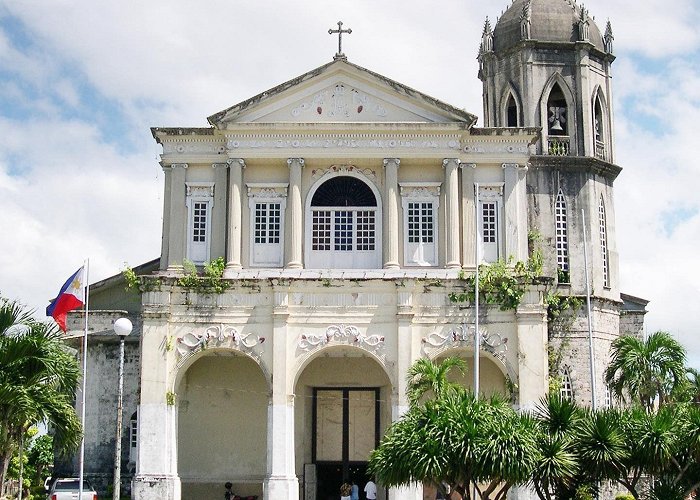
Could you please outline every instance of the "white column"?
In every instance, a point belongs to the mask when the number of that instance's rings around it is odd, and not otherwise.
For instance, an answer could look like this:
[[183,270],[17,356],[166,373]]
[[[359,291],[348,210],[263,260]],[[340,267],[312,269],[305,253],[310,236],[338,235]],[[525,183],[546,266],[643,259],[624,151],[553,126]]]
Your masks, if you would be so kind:
[[160,270],[164,270],[168,268],[169,264],[169,248],[171,211],[170,207],[171,199],[172,171],[171,166],[163,166],[164,176],[164,195],[162,233],[161,253]]
[[542,396],[548,392],[548,365],[547,344],[548,334],[546,307],[542,304],[541,296],[544,291],[543,287],[530,287],[526,293],[516,311],[518,359],[518,403],[521,409],[533,409]]
[[288,313],[279,295],[275,292],[275,306],[273,311],[272,368],[272,393],[268,408],[267,447],[267,474],[264,484],[264,499],[299,500],[299,484],[295,472],[295,439],[293,380],[290,366],[291,362],[288,356],[287,335],[288,337],[287,325]]
[[241,261],[242,226],[242,200],[243,178],[243,170],[245,167],[245,160],[238,158],[232,158],[228,160],[230,173],[228,191],[229,195],[228,214],[228,244],[226,256],[227,263],[226,268],[227,271],[234,271],[242,268]]
[[170,165],[170,203],[168,240],[168,271],[178,272],[182,272],[183,268],[182,264],[185,257],[187,226],[186,185],[186,170],[189,164],[183,163]]
[[476,163],[464,164],[461,165],[462,190],[462,263],[463,267],[472,269],[476,267],[475,240],[477,236],[476,231],[476,227],[477,221],[475,207],[475,177]]
[[445,225],[446,240],[445,265],[446,268],[461,268],[459,250],[460,229],[459,224],[459,203],[458,180],[458,170],[461,160],[452,158],[443,160],[443,166],[445,169],[445,206],[446,210]]
[[138,456],[136,472],[132,486],[132,493],[136,500],[181,500],[181,486],[177,471],[177,401],[168,400],[167,393],[173,390],[168,374],[171,372],[174,355],[163,356],[160,347],[168,334],[167,321],[145,318],[142,332],[142,345],[145,363],[148,369],[140,374],[140,397],[138,410],[137,435]]
[[228,169],[229,167],[228,163],[213,163],[212,166],[215,172],[215,178],[213,208],[212,215],[210,260],[222,257],[226,258],[226,254],[225,241],[227,216],[226,212],[227,180]]
[[528,168],[522,168],[517,164],[503,163],[505,181],[504,190],[504,201],[505,223],[504,227],[505,241],[505,257],[523,261],[528,258],[527,241],[526,197],[525,174]]
[[399,200],[398,169],[400,165],[400,159],[396,158],[387,158],[382,161],[385,168],[385,198],[383,216],[384,221],[383,230],[385,246],[383,251],[384,259],[384,263],[383,267],[387,269],[396,269],[400,268],[399,255],[399,230],[400,226],[399,219]]
[[289,213],[290,227],[288,233],[289,249],[286,268],[299,269],[304,268],[302,248],[304,231],[303,222],[303,210],[301,194],[302,172],[305,162],[303,158],[289,158],[287,161],[289,168]]

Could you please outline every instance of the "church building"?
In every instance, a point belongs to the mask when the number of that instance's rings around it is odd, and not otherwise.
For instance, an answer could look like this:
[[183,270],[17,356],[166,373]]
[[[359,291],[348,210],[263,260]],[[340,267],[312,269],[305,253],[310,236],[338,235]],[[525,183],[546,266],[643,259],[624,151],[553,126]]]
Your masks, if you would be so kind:
[[[390,424],[407,411],[406,381],[408,368],[419,358],[438,360],[457,355],[471,363],[478,352],[481,393],[509,393],[516,408],[529,409],[553,387],[584,405],[611,403],[603,377],[611,341],[621,334],[642,332],[646,301],[620,292],[613,184],[622,170],[615,162],[612,97],[613,35],[609,21],[603,33],[583,6],[569,0],[515,0],[492,27],[487,19],[479,45],[479,78],[483,85],[483,127],[475,116],[352,62],[339,50],[332,61],[208,117],[209,127],[153,127],[153,139],[163,148],[159,163],[165,175],[161,258],[134,269],[142,277],[142,294],[125,291],[121,274],[92,285],[86,431],[86,474],[100,484],[110,484],[113,462],[118,341],[112,331],[113,319],[127,315],[136,327],[127,341],[122,467],[124,486],[138,500],[194,500],[222,497],[227,480],[238,495],[257,495],[264,500],[325,500],[351,477],[364,486],[368,457]],[[477,310],[473,301],[458,300],[479,264],[531,262],[541,254],[540,276],[524,285],[524,295],[512,309],[482,303],[478,311],[479,344],[475,346]],[[186,277],[191,262],[200,269],[220,258],[225,264],[222,278],[209,289]],[[548,318],[548,296],[581,297],[583,305],[565,314],[567,322]],[[423,487],[380,490],[379,499],[423,499]],[[590,325],[595,363],[590,363],[587,283],[591,292]],[[80,336],[80,316],[73,315],[74,336]],[[526,491],[515,491],[512,498],[529,498]]]

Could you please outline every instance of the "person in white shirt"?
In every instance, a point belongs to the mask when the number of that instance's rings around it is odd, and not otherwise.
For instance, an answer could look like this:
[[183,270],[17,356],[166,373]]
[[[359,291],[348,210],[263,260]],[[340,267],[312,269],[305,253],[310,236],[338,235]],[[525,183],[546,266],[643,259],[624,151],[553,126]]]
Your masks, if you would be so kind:
[[370,479],[366,484],[364,488],[364,491],[366,495],[366,499],[369,500],[375,500],[377,497],[377,487],[375,483]]

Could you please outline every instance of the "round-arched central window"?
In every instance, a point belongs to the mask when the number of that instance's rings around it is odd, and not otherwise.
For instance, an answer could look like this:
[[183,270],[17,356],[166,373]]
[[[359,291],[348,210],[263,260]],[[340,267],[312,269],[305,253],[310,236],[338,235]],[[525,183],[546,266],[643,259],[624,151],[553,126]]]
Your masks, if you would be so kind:
[[338,176],[327,181],[318,188],[313,197],[311,203],[311,207],[377,207],[377,202],[376,197],[370,188],[363,182],[355,177],[343,176]]
[[377,224],[378,214],[378,199],[374,192],[361,178],[345,175],[340,175],[329,179],[319,186],[312,196],[310,204],[311,211],[310,226],[310,267],[331,268],[372,268],[376,266],[380,248]]

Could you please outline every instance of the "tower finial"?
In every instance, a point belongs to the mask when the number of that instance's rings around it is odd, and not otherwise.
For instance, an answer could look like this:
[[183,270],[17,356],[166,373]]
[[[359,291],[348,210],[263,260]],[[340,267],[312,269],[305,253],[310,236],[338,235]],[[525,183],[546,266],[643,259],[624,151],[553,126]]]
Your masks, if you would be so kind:
[[522,40],[527,40],[531,39],[531,19],[532,13],[531,4],[531,0],[526,0],[523,5],[522,12],[520,17],[521,37]]
[[480,50],[480,54],[494,51],[493,50],[493,32],[491,26],[490,21],[488,17],[486,17],[483,30],[481,43]]
[[603,39],[604,43],[604,48],[606,52],[612,54],[613,52],[613,42],[614,38],[613,34],[610,20],[608,20],[606,26],[605,34]]
[[585,6],[581,3],[579,18],[579,41],[589,41],[589,24],[590,24],[588,11]]

